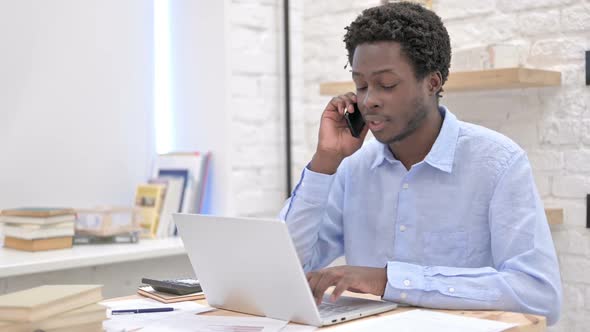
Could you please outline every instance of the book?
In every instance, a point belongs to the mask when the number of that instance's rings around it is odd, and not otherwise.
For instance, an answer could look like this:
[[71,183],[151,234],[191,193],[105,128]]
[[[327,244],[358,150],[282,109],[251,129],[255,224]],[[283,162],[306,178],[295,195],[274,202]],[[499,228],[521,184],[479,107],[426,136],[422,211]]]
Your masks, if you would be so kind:
[[147,285],[143,285],[138,287],[137,293],[145,297],[148,297],[163,303],[172,303],[186,301],[191,301],[203,299],[205,298],[204,292],[200,292],[183,295],[178,295],[155,291],[151,286]]
[[2,210],[1,215],[4,216],[34,217],[43,218],[58,216],[69,215],[75,215],[75,210],[70,208],[66,208],[36,207],[24,207],[20,208]]
[[4,247],[9,248],[27,251],[39,251],[59,249],[71,248],[73,243],[73,236],[62,237],[58,237],[42,239],[37,239],[29,240],[6,236],[4,239]]
[[70,214],[68,215],[62,215],[45,217],[15,216],[4,215],[0,215],[0,223],[25,224],[34,224],[45,225],[61,223],[66,222],[76,222],[76,215]]
[[163,202],[165,198],[165,186],[160,184],[141,184],[136,188],[135,207],[139,208],[141,217],[140,226],[142,229],[142,236],[144,237],[155,238],[157,231],[159,219]]
[[177,212],[181,212],[182,210],[183,199],[184,199],[189,181],[190,171],[187,169],[158,169],[158,175],[157,179],[168,180],[174,180],[182,182],[181,189],[182,187],[181,194],[181,200],[176,208]]
[[105,236],[102,236],[90,234],[77,234],[74,236],[73,243],[77,245],[80,244],[102,244],[125,243],[137,243],[139,240],[139,232],[127,232],[129,233],[124,233]]
[[8,223],[4,225],[3,235],[11,237],[30,240],[35,239],[58,237],[73,236],[74,234],[74,222],[66,222],[62,223],[44,225],[34,224],[16,224]]
[[[157,184],[162,184],[166,186],[166,192],[160,215],[157,233],[157,238],[164,238],[173,235],[175,227],[172,218],[172,214],[175,213],[181,212],[182,200],[188,174],[188,170],[169,171],[164,170],[164,173],[160,173],[161,178],[151,179],[148,183]],[[172,176],[169,174],[180,174],[179,176]],[[161,175],[163,174],[167,174],[169,175]]]
[[141,217],[140,226],[140,236],[143,238],[156,238],[157,227],[159,222],[159,212],[152,209],[145,209],[140,212]]
[[207,152],[202,153],[198,152],[173,152],[175,153],[161,154],[157,156],[152,177],[156,178],[160,176],[160,172],[164,170],[188,170],[189,176],[182,204],[182,208],[181,212],[186,213],[198,213],[202,212],[205,189],[211,153]]
[[96,303],[102,300],[102,285],[46,285],[11,293],[0,296],[0,320],[4,321],[27,322],[36,322],[48,318],[57,314],[62,313],[85,306]]
[[[98,304],[91,304],[76,309],[59,314],[49,318],[34,322],[18,322],[0,321],[0,331],[7,332],[29,332],[38,330],[51,331],[55,329],[59,329],[77,326],[85,324],[100,323],[107,319],[107,308]],[[80,329],[77,331],[85,331],[87,330]]]

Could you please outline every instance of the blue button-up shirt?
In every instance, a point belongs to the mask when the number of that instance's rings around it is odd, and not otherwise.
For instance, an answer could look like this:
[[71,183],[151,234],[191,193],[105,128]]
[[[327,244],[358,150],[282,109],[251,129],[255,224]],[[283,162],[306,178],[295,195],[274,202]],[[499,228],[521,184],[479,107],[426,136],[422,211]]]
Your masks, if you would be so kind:
[[388,280],[383,299],[423,307],[454,309],[503,310],[539,314],[547,317],[550,324],[557,322],[561,305],[561,283],[557,259],[543,206],[534,183],[530,165],[525,152],[507,137],[482,127],[460,121],[444,107],[439,108],[444,120],[438,137],[424,160],[407,169],[392,154],[387,146],[374,140],[366,141],[358,151],[343,161],[334,175],[318,174],[306,168],[298,184],[281,212],[280,219],[285,220],[305,271],[316,270],[327,266],[335,259],[344,255],[349,266],[387,267]]

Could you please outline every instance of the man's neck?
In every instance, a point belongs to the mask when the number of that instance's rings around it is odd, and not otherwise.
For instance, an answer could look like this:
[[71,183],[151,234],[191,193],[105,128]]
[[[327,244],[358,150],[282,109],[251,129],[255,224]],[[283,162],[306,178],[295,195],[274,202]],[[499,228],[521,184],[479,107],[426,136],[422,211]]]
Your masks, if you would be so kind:
[[443,119],[438,109],[428,111],[428,114],[421,125],[412,134],[401,141],[390,144],[389,148],[395,156],[405,167],[408,170],[414,165],[424,160],[426,156],[430,151],[439,134],[442,125]]

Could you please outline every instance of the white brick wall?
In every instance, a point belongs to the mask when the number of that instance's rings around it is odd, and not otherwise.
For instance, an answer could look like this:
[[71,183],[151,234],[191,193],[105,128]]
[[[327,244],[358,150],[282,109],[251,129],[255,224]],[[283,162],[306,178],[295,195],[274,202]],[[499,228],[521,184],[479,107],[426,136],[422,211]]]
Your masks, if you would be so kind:
[[[283,14],[282,1],[270,0],[234,0],[230,3],[229,34],[231,73],[231,112],[232,170],[232,185],[235,215],[275,217],[286,198],[285,161],[284,49]],[[291,1],[291,66],[292,120],[292,140],[294,179],[298,177],[299,171],[306,161],[301,157],[304,143],[303,114],[303,42],[303,7],[301,1]]]
[[[529,155],[539,191],[547,207],[564,207],[566,224],[552,228],[555,245],[559,256],[564,287],[564,306],[560,322],[549,331],[587,331],[590,324],[590,230],[585,229],[585,195],[590,192],[590,88],[584,85],[584,51],[590,49],[590,0],[491,0],[474,3],[468,0],[434,0],[434,9],[442,17],[449,32],[454,50],[500,43],[520,44],[524,50],[523,59],[526,66],[562,71],[562,87],[550,88],[446,93],[442,102],[463,120],[480,124],[504,133],[523,146]],[[319,82],[349,79],[349,72],[343,69],[347,57],[342,40],[345,27],[366,7],[378,5],[380,1],[345,0],[335,1],[317,1],[307,0],[304,9],[304,88],[305,116],[303,120],[305,142],[304,159],[309,160],[315,149],[320,115],[329,97],[319,96]],[[476,110],[470,105],[478,105]]]
[[279,9],[275,3],[267,1],[236,1],[230,2],[229,39],[231,54],[231,99],[230,103],[232,118],[231,128],[232,156],[232,184],[235,213],[239,215],[267,215],[276,207],[270,206],[272,193],[280,191],[282,174],[276,173],[264,178],[261,175],[263,167],[277,169],[283,159],[283,129],[281,125],[283,106],[278,98],[282,85],[279,78],[282,71],[281,65],[278,26],[281,19]]

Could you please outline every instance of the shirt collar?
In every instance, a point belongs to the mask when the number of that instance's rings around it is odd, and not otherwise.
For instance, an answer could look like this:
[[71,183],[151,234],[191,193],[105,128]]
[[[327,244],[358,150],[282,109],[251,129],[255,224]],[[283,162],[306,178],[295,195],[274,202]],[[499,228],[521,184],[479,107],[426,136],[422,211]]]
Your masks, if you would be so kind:
[[[439,111],[443,117],[443,123],[438,136],[430,151],[427,155],[424,161],[434,167],[448,173],[452,172],[454,158],[459,131],[459,123],[455,115],[450,112],[445,106],[439,106]],[[371,170],[380,165],[385,161],[392,163],[396,162],[396,160],[386,144],[380,144],[381,148],[377,152],[376,157],[371,166]]]
[[392,153],[389,149],[387,144],[385,144],[379,143],[380,148],[377,149],[376,157],[372,164],[370,168],[372,170],[377,167],[381,165],[384,161],[388,161],[391,164],[398,162],[395,158]]

